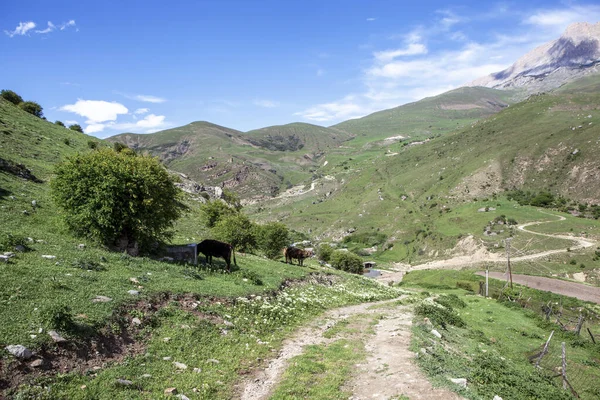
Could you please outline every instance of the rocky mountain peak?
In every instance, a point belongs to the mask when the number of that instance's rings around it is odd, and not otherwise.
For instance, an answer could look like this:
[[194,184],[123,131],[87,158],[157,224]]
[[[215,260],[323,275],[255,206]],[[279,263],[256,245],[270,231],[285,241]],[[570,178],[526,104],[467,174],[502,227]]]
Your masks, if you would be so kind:
[[519,59],[510,67],[505,70],[477,79],[466,86],[484,86],[499,89],[516,88],[523,88],[532,93],[553,89],[571,80],[590,74],[600,72],[598,66],[600,62],[600,23],[592,24],[585,22],[579,22],[569,26],[560,38],[539,46]]

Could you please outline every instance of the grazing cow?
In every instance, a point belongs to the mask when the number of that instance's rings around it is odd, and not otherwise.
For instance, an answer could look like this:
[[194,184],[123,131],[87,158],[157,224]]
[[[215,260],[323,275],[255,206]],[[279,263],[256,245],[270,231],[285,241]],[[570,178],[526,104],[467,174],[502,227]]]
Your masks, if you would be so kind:
[[235,256],[234,250],[231,244],[226,243],[219,241],[211,239],[207,239],[197,244],[197,253],[203,253],[206,257],[206,262],[212,266],[212,256],[221,257],[225,260],[227,267],[227,271],[230,272],[230,268],[231,256],[233,255],[234,264],[237,266],[237,262]]
[[293,259],[298,259],[298,265],[302,266],[304,258],[308,258],[313,256],[313,252],[310,250],[305,250],[297,248],[293,246],[289,246],[283,250],[283,252],[285,259],[285,261],[287,264],[289,259],[290,264],[293,264]]

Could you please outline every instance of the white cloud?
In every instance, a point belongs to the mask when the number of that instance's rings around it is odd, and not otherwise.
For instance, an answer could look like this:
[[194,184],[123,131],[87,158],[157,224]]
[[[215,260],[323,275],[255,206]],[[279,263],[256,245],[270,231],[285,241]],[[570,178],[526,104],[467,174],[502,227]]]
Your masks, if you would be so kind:
[[148,95],[137,95],[133,96],[133,99],[144,102],[157,103],[161,103],[166,102],[166,99],[154,96]]
[[319,104],[315,106],[294,114],[302,117],[305,119],[320,122],[326,122],[334,120],[351,119],[360,117],[374,111],[373,109],[369,109],[358,103],[356,95],[349,95],[339,101],[329,103]]
[[265,108],[275,108],[279,106],[280,104],[277,102],[269,100],[261,99],[255,99],[253,102],[254,105]]
[[137,115],[148,113],[149,111],[149,109],[147,108],[139,108],[134,111],[134,114],[139,114]]
[[317,70],[316,75],[320,77],[321,76],[325,75],[326,71],[324,69],[320,68],[318,69]]
[[425,45],[417,43],[410,43],[407,48],[393,50],[389,50],[377,52],[373,54],[377,61],[384,62],[390,61],[398,57],[403,56],[407,56],[425,54],[427,53],[427,48]]
[[376,20],[376,18],[369,17],[371,18],[367,18],[366,21],[371,22]]
[[86,100],[78,99],[78,101],[74,104],[62,106],[59,110],[71,112],[75,113],[88,119],[87,123],[93,125],[96,123],[108,121],[116,121],[118,114],[127,114],[128,110],[125,106],[119,103],[94,100]]
[[27,32],[36,27],[35,23],[31,21],[27,21],[29,22],[20,22],[18,26],[16,27],[14,31],[4,31],[8,36],[12,38],[16,35],[25,35]]
[[64,30],[69,27],[74,26],[76,25],[75,20],[70,20],[67,22],[62,24],[59,28],[61,31]]
[[165,116],[161,115],[149,114],[144,119],[137,121],[135,125],[138,127],[145,128],[157,128],[163,125],[164,125]]
[[84,128],[84,132],[87,134],[90,134],[100,132],[104,130],[105,126],[105,124],[91,124]]
[[56,29],[55,25],[50,21],[48,21],[47,24],[47,28],[43,30],[35,30],[35,33],[44,34],[48,33]]
[[74,120],[65,120],[65,124],[69,125],[78,124],[78,121]]

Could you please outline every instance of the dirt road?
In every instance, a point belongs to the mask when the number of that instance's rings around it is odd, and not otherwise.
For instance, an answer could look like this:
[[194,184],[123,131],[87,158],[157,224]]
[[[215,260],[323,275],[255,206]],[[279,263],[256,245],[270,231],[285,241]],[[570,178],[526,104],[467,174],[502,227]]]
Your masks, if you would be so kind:
[[[533,276],[513,274],[513,283],[520,284],[535,289],[547,291],[563,295],[577,298],[581,300],[593,302],[600,304],[600,288],[586,285],[578,283],[549,278]],[[500,272],[489,272],[489,276],[493,278],[505,280],[505,274]],[[485,272],[477,272],[478,275],[485,276]]]
[[294,335],[285,341],[276,358],[270,361],[266,369],[258,372],[244,383],[240,391],[240,398],[244,400],[268,399],[279,382],[283,373],[287,368],[290,359],[303,353],[305,347],[309,345],[326,345],[340,338],[323,338],[323,333],[340,321],[360,314],[376,316],[382,316],[375,328],[375,333],[366,339],[365,345],[368,355],[364,363],[357,365],[357,370],[353,379],[345,385],[344,389],[352,393],[351,400],[376,399],[390,399],[404,395],[412,399],[463,399],[446,389],[433,388],[431,384],[424,376],[414,362],[415,354],[409,350],[411,332],[412,314],[406,306],[392,305],[396,300],[376,303],[368,303],[332,310],[308,325],[299,329]]
[[[382,275],[379,280],[386,282],[392,281],[397,282],[401,281],[403,276],[407,271],[433,269],[456,269],[469,266],[481,265],[485,263],[505,263],[506,259],[503,255],[490,253],[482,255],[480,251],[475,255],[467,255],[454,257],[449,259],[432,261],[423,264],[412,266],[405,264],[398,264],[398,267],[392,272],[382,271]],[[570,250],[574,250],[598,246],[597,242],[588,239],[567,235],[559,235],[539,233],[526,229],[528,227],[557,221],[539,221],[522,224],[517,227],[518,230],[532,234],[542,236],[570,240],[576,244]],[[514,262],[523,261],[536,259],[559,253],[565,253],[569,251],[565,248],[550,250],[533,254],[510,258]],[[558,221],[562,221],[567,218],[541,211],[539,212],[558,218]]]

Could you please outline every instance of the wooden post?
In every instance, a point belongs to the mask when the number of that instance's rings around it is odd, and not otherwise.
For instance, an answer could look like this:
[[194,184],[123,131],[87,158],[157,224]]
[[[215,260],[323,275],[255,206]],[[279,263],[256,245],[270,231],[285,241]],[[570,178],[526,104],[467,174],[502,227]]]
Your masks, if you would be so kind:
[[549,343],[554,333],[554,331],[552,331],[546,343],[545,344],[541,354],[540,355],[537,361],[535,366],[536,368],[540,366],[539,365],[542,359],[547,352]]
[[485,284],[485,297],[487,298],[489,295],[489,290],[488,292],[489,286],[489,267],[486,267]]
[[583,314],[580,314],[579,319],[577,324],[576,329],[575,331],[578,336],[579,334],[583,324],[584,320]]
[[506,239],[505,240],[505,244],[507,259],[507,268],[508,274],[510,281],[510,285],[511,289],[513,288],[512,275],[510,261],[510,243],[512,239],[513,238],[508,238]]
[[566,351],[565,342],[562,342],[562,372],[561,370],[563,385],[563,389],[567,389],[567,384],[566,365]]
[[590,329],[591,328],[587,328],[587,330],[594,344],[596,344],[595,338]]

